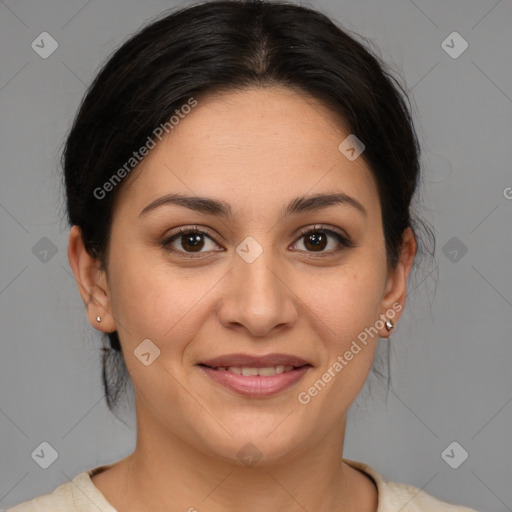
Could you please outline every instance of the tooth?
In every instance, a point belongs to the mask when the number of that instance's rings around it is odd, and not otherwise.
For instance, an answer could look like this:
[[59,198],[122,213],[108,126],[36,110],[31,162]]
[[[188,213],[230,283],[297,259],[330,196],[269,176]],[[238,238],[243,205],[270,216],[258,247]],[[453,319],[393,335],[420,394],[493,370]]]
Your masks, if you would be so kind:
[[260,368],[248,367],[223,367],[221,366],[214,368],[218,371],[228,371],[239,375],[250,376],[271,376],[276,374],[280,374],[284,372],[288,372],[294,369],[294,365],[277,365],[273,367],[264,367]]
[[257,376],[258,374],[258,369],[256,368],[247,368],[245,367],[241,369],[241,371],[242,375],[249,376]]

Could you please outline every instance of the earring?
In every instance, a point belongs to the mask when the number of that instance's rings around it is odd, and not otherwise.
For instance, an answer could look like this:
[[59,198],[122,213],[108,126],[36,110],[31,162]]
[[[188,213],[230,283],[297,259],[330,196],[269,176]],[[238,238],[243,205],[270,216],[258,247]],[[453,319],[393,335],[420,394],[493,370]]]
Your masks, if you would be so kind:
[[394,327],[394,325],[392,321],[388,319],[387,319],[385,323],[385,326],[389,333]]
[[97,322],[101,322],[101,316],[97,316],[96,319]]

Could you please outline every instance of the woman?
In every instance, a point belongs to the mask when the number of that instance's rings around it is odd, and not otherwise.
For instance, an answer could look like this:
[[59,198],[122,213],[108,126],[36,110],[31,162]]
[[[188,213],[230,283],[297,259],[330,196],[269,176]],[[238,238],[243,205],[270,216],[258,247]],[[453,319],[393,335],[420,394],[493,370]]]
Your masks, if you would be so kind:
[[[443,502],[414,487],[386,481],[368,465],[342,458],[347,411],[363,386],[373,363],[378,337],[389,337],[401,317],[418,242],[409,208],[419,177],[419,147],[405,100],[375,57],[323,15],[308,8],[282,3],[220,1],[194,5],[148,25],[115,52],[91,86],[75,119],[63,156],[70,231],[68,256],[92,326],[109,336],[110,350],[126,368],[135,390],[137,441],[135,452],[118,462],[88,470],[48,494],[16,506],[11,511],[224,511],[242,508],[246,511],[471,511]],[[117,395],[104,368],[104,381],[109,408],[115,405]]]

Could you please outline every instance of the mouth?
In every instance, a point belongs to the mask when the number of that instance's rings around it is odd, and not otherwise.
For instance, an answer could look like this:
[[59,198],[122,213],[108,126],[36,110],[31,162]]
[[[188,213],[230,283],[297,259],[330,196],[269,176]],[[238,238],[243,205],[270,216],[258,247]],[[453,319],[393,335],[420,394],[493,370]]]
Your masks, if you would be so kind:
[[202,371],[215,382],[229,389],[237,394],[249,397],[264,397],[273,395],[287,389],[299,381],[313,365],[301,358],[284,354],[272,354],[260,357],[240,354],[226,355],[196,364]]
[[292,365],[280,365],[264,367],[237,367],[231,366],[227,367],[223,366],[213,367],[207,365],[199,364],[202,366],[218,371],[227,371],[238,375],[249,376],[257,376],[266,377],[287,372],[289,372],[302,367],[296,367]]

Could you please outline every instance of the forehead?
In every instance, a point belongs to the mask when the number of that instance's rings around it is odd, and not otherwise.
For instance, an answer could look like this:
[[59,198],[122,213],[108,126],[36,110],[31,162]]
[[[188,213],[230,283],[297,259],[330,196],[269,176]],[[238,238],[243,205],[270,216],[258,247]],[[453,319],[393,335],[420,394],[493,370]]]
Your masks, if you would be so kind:
[[143,208],[149,202],[171,191],[219,198],[255,213],[259,210],[282,206],[286,198],[316,193],[344,192],[354,197],[364,204],[370,215],[380,215],[380,209],[375,179],[362,156],[350,162],[337,147],[350,133],[343,120],[320,102],[309,96],[284,87],[266,87],[211,94],[197,99],[197,104],[187,115],[183,114],[167,136],[152,149],[127,180],[126,186],[120,192],[120,202],[131,208]]

